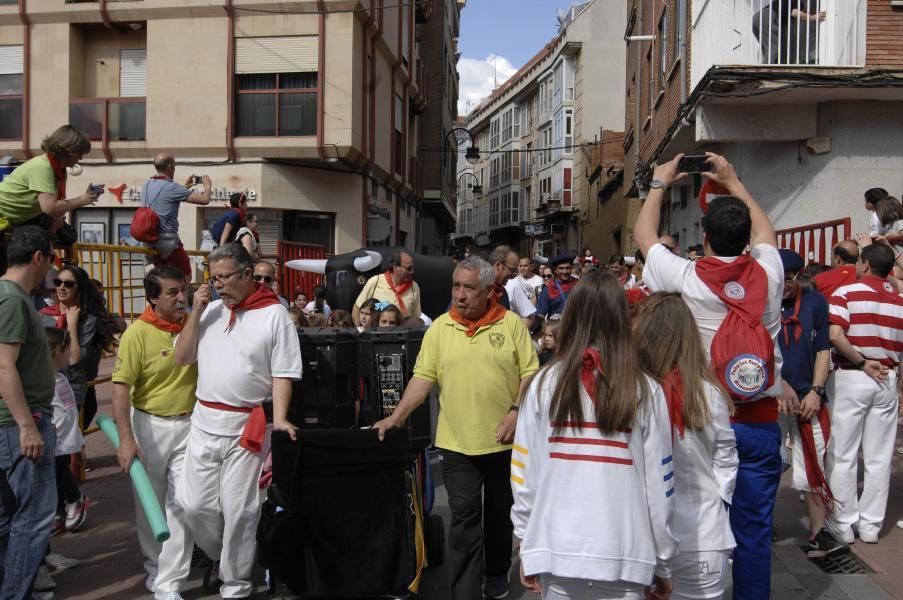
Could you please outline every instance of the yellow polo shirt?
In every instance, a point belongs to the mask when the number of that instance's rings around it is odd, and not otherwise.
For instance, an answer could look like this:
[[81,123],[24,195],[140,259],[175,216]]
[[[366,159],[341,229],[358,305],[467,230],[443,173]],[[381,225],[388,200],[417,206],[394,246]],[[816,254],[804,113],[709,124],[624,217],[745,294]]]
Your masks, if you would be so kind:
[[179,366],[174,362],[174,342],[176,334],[164,331],[144,321],[137,320],[126,329],[121,338],[112,377],[112,382],[130,385],[132,405],[136,408],[160,416],[170,416],[191,412],[196,401],[197,365]]
[[[381,273],[372,277],[366,283],[355,302],[355,306],[359,308],[370,298],[374,298],[379,301],[384,301],[397,306],[401,308],[395,295],[385,278],[385,273]],[[401,297],[405,304],[405,310],[402,311],[405,316],[421,316],[420,291],[418,284],[414,281],[411,286]]]
[[456,322],[446,313],[436,319],[425,334],[414,370],[415,377],[438,384],[440,389],[440,409],[435,446],[469,455],[480,455],[510,449],[511,445],[499,445],[496,440],[497,426],[517,398],[520,381],[539,369],[538,359],[528,331],[515,313],[508,311],[502,320],[479,329],[473,337],[466,337],[466,328]]

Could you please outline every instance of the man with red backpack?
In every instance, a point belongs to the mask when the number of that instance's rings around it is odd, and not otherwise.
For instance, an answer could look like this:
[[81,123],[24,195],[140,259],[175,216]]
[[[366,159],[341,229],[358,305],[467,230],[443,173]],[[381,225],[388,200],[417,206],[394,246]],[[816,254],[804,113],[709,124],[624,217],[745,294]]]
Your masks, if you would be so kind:
[[[203,191],[194,191],[190,187],[197,177],[193,176],[182,185],[173,181],[176,164],[175,158],[169,153],[160,153],[153,158],[156,174],[145,183],[141,192],[141,206],[132,221],[131,230],[132,237],[155,248],[160,253],[152,259],[154,266],[171,265],[177,267],[189,278],[192,273],[191,264],[179,237],[179,225],[178,216],[180,204],[184,202],[202,206],[208,205],[211,199],[212,181],[207,175],[202,177]],[[157,225],[155,230],[153,216],[146,209],[151,209],[156,216]]]
[[649,193],[637,219],[634,235],[640,250],[647,257],[643,280],[652,291],[680,292],[693,313],[716,374],[737,407],[733,420],[740,462],[730,518],[736,542],[732,572],[735,598],[767,599],[770,593],[772,516],[781,473],[778,398],[782,390],[780,375],[782,359],[775,341],[780,330],[784,275],[773,224],[736,176],[733,166],[724,157],[708,152],[710,169],[702,175],[726,188],[731,195],[712,200],[703,221],[705,258],[693,261],[676,256],[658,241],[659,214],[669,186],[687,176],[677,168],[681,155],[655,169]]

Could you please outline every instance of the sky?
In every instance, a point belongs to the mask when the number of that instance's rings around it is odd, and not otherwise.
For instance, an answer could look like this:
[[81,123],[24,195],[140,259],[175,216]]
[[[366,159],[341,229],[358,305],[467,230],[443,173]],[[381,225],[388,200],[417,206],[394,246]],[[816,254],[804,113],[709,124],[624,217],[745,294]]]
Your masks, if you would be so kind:
[[473,108],[494,89],[496,81],[499,85],[513,74],[534,55],[551,39],[557,35],[558,25],[556,14],[559,9],[565,11],[580,0],[469,0],[461,13],[461,30],[459,40],[459,50],[462,55],[458,63],[460,82],[458,113],[463,116]]

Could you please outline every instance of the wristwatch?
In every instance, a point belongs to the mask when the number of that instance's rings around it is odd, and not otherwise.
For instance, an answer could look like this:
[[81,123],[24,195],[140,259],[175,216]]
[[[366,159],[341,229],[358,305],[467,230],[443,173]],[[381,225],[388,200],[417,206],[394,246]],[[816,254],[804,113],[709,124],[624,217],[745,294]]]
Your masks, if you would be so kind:
[[865,365],[867,361],[866,357],[865,359],[864,357],[861,362],[857,363],[855,366],[855,368],[861,370]]
[[508,412],[514,411],[517,412],[519,411],[519,405],[513,404],[512,404],[509,409]]
[[667,185],[663,182],[659,180],[652,180],[649,185],[650,189],[663,189],[661,190],[667,189]]
[[824,386],[817,386],[813,385],[809,390],[814,392],[823,399],[825,398],[825,390]]

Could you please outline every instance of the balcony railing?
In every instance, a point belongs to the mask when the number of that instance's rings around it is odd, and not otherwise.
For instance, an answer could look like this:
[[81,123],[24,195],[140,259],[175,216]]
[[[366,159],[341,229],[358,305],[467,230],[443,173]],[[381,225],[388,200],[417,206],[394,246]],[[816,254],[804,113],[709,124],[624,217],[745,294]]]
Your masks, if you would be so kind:
[[812,66],[833,67],[862,67],[865,61],[866,19],[867,0],[737,0],[730,2],[719,0],[704,0],[692,3],[692,60],[694,85],[712,65],[751,65],[806,67]]
[[841,219],[781,230],[777,231],[778,247],[792,250],[800,254],[807,263],[814,262],[824,264],[829,264],[832,248],[839,242],[851,237],[851,217]]
[[71,99],[69,109],[69,122],[83,132],[93,141],[142,141],[146,139],[146,97],[122,97],[120,98],[89,98]]

